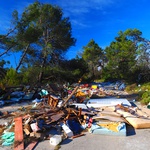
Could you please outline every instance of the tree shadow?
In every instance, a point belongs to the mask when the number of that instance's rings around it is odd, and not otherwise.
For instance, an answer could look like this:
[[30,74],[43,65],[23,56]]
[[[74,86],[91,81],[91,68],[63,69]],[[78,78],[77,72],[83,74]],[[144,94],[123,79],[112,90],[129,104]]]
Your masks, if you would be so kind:
[[72,142],[72,139],[67,138],[63,140],[60,144],[60,145],[64,145],[69,143]]
[[119,95],[120,98],[125,98],[129,100],[129,101],[132,100],[136,100],[138,98],[138,94],[134,93],[133,94],[123,95]]

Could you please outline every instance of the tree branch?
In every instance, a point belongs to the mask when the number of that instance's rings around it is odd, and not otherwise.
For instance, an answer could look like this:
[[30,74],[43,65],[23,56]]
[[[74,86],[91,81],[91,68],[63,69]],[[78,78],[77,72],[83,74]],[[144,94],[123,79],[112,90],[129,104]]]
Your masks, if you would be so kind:
[[24,57],[25,57],[27,52],[30,45],[29,43],[26,47],[22,56],[17,67],[16,66],[16,70],[17,72],[20,67],[23,61]]

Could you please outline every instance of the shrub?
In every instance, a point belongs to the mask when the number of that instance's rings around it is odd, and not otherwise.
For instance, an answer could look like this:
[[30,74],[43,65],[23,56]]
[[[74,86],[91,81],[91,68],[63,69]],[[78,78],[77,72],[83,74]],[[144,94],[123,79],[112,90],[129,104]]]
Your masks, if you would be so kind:
[[146,98],[145,98],[141,100],[141,103],[147,105],[150,101],[150,97]]
[[134,83],[134,84],[126,86],[125,90],[130,93],[134,92],[137,87],[136,83]]
[[147,105],[150,101],[150,91],[146,91],[143,93],[141,98],[142,98],[141,102],[142,104],[146,104]]
[[6,86],[12,86],[19,85],[21,81],[21,80],[18,73],[12,68],[10,68],[7,72],[4,78],[1,83]]
[[150,97],[150,92],[148,91],[147,91],[143,93],[142,98],[142,99]]

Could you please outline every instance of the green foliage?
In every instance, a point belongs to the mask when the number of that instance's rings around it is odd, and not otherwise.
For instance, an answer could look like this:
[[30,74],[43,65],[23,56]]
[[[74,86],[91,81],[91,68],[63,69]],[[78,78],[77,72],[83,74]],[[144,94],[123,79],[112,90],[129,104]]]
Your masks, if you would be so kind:
[[125,91],[129,93],[137,92],[137,89],[138,87],[136,83],[129,85],[126,86]]
[[94,40],[90,40],[88,44],[86,45],[88,46],[84,46],[83,49],[84,51],[82,55],[83,59],[87,62],[91,62],[90,61],[98,63],[98,60],[102,57],[103,53],[102,49],[99,47],[97,43],[96,44]]
[[71,82],[69,83],[77,82],[85,73],[86,75],[87,70],[87,66],[85,62],[82,58],[76,58],[78,59],[66,60],[62,60],[60,63],[60,65],[53,65],[45,66],[43,69],[39,66],[41,65],[37,63],[37,65],[33,67],[32,66],[25,68],[27,67],[22,67],[21,69],[21,73],[23,77],[22,78],[22,83],[25,84],[36,84],[38,83],[38,79],[40,72],[43,72],[43,75],[41,84],[45,84],[55,82],[60,83]]
[[150,91],[147,91],[143,93],[142,98],[142,99],[150,97]]
[[141,102],[143,104],[147,105],[150,101],[150,81],[149,83],[143,84],[140,85],[139,83],[139,85],[135,84],[128,85],[125,90],[130,94],[136,94],[134,93],[138,94],[138,96],[137,100]]
[[11,86],[20,85],[20,84],[22,80],[17,72],[12,68],[10,68],[7,72],[3,80],[2,81],[3,85],[7,86]]
[[[104,54],[102,48],[99,47],[97,43],[93,40],[90,40],[88,44],[86,44],[88,45],[83,47],[83,52],[82,57],[84,60],[88,65],[88,70],[90,71],[89,74],[89,78],[93,78],[94,79],[98,74],[98,70],[97,72],[98,68],[96,67],[101,66],[103,66],[104,60]],[[100,73],[101,75],[101,72]]]
[[140,83],[138,87],[141,91],[150,91],[150,82],[146,83],[140,85]]
[[[108,62],[106,68],[106,69],[112,78],[116,78],[121,79],[130,80],[129,76],[130,76],[135,73],[134,72],[136,65],[136,61],[138,48],[139,44],[137,43],[140,43],[142,39],[141,37],[141,33],[139,30],[135,29],[129,29],[124,32],[120,31],[118,34],[118,37],[116,37],[114,42],[111,42],[110,46],[105,49],[107,60],[108,58]],[[105,76],[107,74],[106,70],[105,72]],[[108,77],[110,76],[108,75],[107,75]]]
[[70,71],[79,70],[79,74],[80,78],[82,75],[87,73],[88,71],[88,63],[87,65],[86,60],[85,62],[83,58],[77,58],[75,59],[69,60],[68,63],[67,67]]
[[[25,33],[25,36],[26,40],[28,36],[34,34],[32,35],[36,36],[34,43],[34,48],[35,46],[39,49],[35,51],[33,48],[34,53],[30,53],[30,57],[30,58],[39,60],[41,68],[40,69],[41,71],[38,79],[40,83],[41,82],[45,72],[46,67],[50,65],[53,69],[53,72],[55,72],[54,65],[58,66],[59,59],[61,58],[62,54],[66,52],[70,46],[74,45],[76,41],[72,36],[71,31],[71,25],[69,21],[69,18],[64,18],[63,15],[62,11],[58,6],[54,6],[49,4],[44,4],[37,2],[36,2],[28,6],[23,13],[23,15],[20,21],[20,23],[23,25],[19,26],[20,30],[24,24],[23,33]],[[24,19],[26,22],[26,24],[23,23]],[[25,32],[24,31],[25,28]]]
[[142,94],[142,98],[141,102],[142,104],[146,104],[147,105],[150,101],[150,91],[147,91]]
[[[101,80],[124,79],[129,82],[132,83],[138,82],[139,83],[149,82],[150,78],[149,61],[149,41],[141,37],[143,33],[137,29],[128,29],[124,32],[120,31],[114,41],[107,47],[106,46],[105,53],[102,49],[92,38],[86,46],[83,47],[82,59],[78,58],[67,61],[62,60],[63,56],[67,51],[69,47],[75,45],[76,39],[72,37],[72,30],[70,21],[68,17],[63,17],[63,13],[60,7],[49,4],[44,4],[37,1],[30,5],[20,14],[15,10],[12,15],[13,19],[12,22],[14,27],[7,35],[0,35],[0,48],[4,49],[7,55],[7,51],[16,52],[21,52],[22,56],[21,56],[19,65],[16,69],[22,65],[22,69],[20,69],[20,73],[16,73],[12,68],[8,71],[3,66],[7,63],[3,61],[0,62],[0,77],[3,83],[11,85],[13,84],[16,85],[20,82],[24,84],[30,84],[38,82],[47,82],[56,81],[61,82],[65,81],[74,82],[78,81],[79,78],[84,75],[84,80],[89,81],[97,80]],[[148,89],[149,91],[149,87],[144,86],[145,89],[141,89],[144,87],[134,87],[133,85],[130,87],[126,87],[127,91],[132,92],[137,92],[142,93]],[[101,70],[99,72],[97,67],[100,66]],[[138,81],[139,77],[141,78],[140,82]]]
[[38,78],[39,74],[41,71],[41,70],[40,66],[35,66],[33,67],[31,66],[27,68],[23,67],[25,68],[21,68],[21,73],[23,77],[22,78],[22,83],[26,85],[28,85],[37,84],[38,82]]
[[[42,79],[45,67],[51,65],[58,65],[60,58],[64,55],[62,54],[66,53],[69,48],[69,47],[74,45],[76,41],[76,39],[72,37],[72,31],[71,24],[68,17],[63,17],[63,13],[61,8],[60,7],[49,4],[44,4],[37,1],[25,8],[23,12],[20,15],[17,10],[14,11],[12,15],[13,19],[12,20],[13,26],[14,24],[14,29],[11,30],[11,34],[7,34],[7,36],[3,35],[0,36],[1,39],[3,39],[2,43],[3,48],[7,51],[7,49],[9,49],[14,52],[20,52],[22,56],[21,55],[20,61],[16,69],[17,70],[19,69],[21,65],[26,67],[29,63],[31,67],[36,65],[38,59],[38,63],[41,66],[39,74],[40,74],[38,80],[41,81]],[[24,79],[24,82],[27,82],[27,79]]]
[[1,61],[0,62],[0,80],[1,80],[5,77],[6,71],[5,67],[4,69],[5,61],[3,60]]

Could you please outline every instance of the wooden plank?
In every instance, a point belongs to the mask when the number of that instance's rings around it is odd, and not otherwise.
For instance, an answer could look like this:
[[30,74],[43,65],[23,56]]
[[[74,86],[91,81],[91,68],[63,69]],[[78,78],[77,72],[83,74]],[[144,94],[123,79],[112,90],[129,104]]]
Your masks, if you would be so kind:
[[125,119],[136,129],[143,129],[150,128],[150,117],[139,116],[137,115],[138,114],[134,115],[128,112],[126,112],[123,110],[117,110],[118,113],[122,114]]
[[57,114],[51,116],[51,120],[52,119],[50,123],[55,122],[62,118],[64,116],[64,112],[61,112]]
[[84,136],[86,135],[82,133],[71,137],[72,139],[77,138],[83,136]]
[[78,82],[77,86],[75,88],[65,101],[64,100],[63,106],[65,106],[70,99],[76,92],[80,86],[80,82],[82,81],[82,77],[81,77]]
[[36,145],[37,145],[38,141],[34,141],[28,145],[25,149],[26,150],[33,150]]
[[14,128],[15,134],[15,139],[14,150],[24,150],[24,143],[23,130],[22,121],[22,117],[19,117],[14,119],[15,123],[15,130]]
[[103,116],[95,116],[91,118],[94,120],[101,120],[102,121],[107,120],[117,122],[123,122],[128,123],[123,117],[113,116],[105,115],[101,115]]

